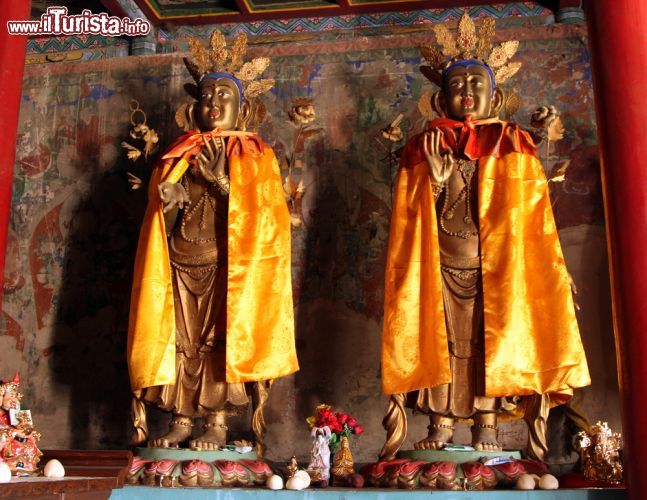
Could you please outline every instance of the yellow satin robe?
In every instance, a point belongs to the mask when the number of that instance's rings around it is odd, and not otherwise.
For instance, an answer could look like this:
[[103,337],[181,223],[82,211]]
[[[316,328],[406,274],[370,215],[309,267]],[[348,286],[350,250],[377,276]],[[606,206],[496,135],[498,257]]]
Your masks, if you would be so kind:
[[[291,276],[290,218],[283,191],[278,163],[272,150],[256,137],[249,138],[249,134],[221,133],[229,136],[228,156],[231,187],[229,200],[226,365],[226,382],[235,383],[274,379],[296,372],[298,368],[295,345]],[[157,191],[159,182],[178,183],[188,167],[189,149],[202,141],[200,134],[191,134],[186,140],[179,141],[180,155],[166,155],[161,164],[153,173],[149,186],[149,202],[141,229],[135,264],[131,301],[128,343],[128,364],[132,390],[175,383],[175,315],[168,246],[161,203]]]
[[[485,370],[485,396],[497,397],[548,393],[554,403],[563,402],[572,395],[572,389],[591,384],[588,369],[575,315],[570,285],[550,203],[547,182],[539,161],[532,153],[510,151],[497,145],[490,154],[478,159],[479,219],[484,306]],[[391,223],[386,272],[382,362],[383,391],[388,394],[403,393],[452,382],[442,296],[437,221],[428,164],[417,154],[404,154],[398,177]],[[498,123],[512,136],[519,142],[519,134],[506,124]]]

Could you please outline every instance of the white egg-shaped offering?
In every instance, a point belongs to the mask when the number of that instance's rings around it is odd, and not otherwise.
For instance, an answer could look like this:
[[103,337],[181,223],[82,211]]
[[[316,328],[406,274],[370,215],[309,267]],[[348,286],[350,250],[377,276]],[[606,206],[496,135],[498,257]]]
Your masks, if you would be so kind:
[[559,483],[556,477],[551,474],[544,474],[539,480],[538,485],[540,489],[545,490],[555,490],[559,488]]
[[286,489],[291,490],[301,490],[305,488],[303,480],[300,478],[294,477],[289,478],[286,483]]
[[52,478],[63,478],[65,475],[65,470],[61,462],[57,459],[53,459],[48,461],[44,468],[43,473],[45,477]]
[[0,483],[6,483],[10,481],[12,476],[11,470],[10,469],[8,465],[4,462],[0,462]]
[[301,490],[305,489],[309,486],[311,481],[310,477],[306,471],[300,470],[295,473],[293,477],[289,478],[286,483],[286,489],[291,490]]
[[310,475],[304,470],[298,470],[295,474],[296,477],[300,477],[305,484],[306,482],[306,487],[310,485],[311,481]]
[[274,474],[267,479],[266,485],[269,489],[274,490],[279,490],[283,489],[284,484],[281,476]]
[[519,490],[531,490],[535,489],[536,483],[535,479],[531,475],[527,474],[522,474],[517,480],[515,487]]

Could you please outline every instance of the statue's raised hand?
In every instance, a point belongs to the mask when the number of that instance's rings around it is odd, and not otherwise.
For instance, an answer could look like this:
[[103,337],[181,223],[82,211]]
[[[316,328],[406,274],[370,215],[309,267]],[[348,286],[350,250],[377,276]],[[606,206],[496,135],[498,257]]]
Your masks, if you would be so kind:
[[441,133],[438,129],[425,133],[423,140],[423,151],[430,170],[431,179],[434,184],[441,185],[445,183],[452,173],[454,163],[454,159],[450,152],[443,155],[440,154]]
[[168,212],[176,207],[182,209],[190,204],[189,195],[181,184],[177,183],[162,182],[158,186],[158,193],[163,205],[163,214]]
[[229,179],[226,172],[226,152],[225,143],[222,137],[214,138],[209,139],[205,139],[202,151],[196,155],[196,163],[198,168],[205,179],[209,182],[216,183],[223,192],[229,193]]

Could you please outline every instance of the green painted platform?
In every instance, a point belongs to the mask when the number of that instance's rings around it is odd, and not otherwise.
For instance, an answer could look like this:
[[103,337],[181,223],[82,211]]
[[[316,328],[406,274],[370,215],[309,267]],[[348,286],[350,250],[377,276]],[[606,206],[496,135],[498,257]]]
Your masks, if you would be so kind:
[[534,490],[530,491],[500,490],[478,492],[425,490],[414,491],[378,489],[374,488],[350,489],[329,488],[325,489],[309,489],[301,491],[273,491],[261,488],[252,489],[202,488],[167,488],[136,486],[127,486],[122,489],[113,490],[110,500],[169,500],[173,499],[218,500],[294,500],[298,499],[315,500],[420,500],[432,498],[436,500],[588,500],[626,500],[625,489],[568,489],[549,491]]
[[450,461],[461,463],[477,461],[484,457],[491,459],[497,457],[503,457],[517,460],[521,459],[521,453],[517,450],[506,450],[494,452],[480,451],[469,451],[455,450],[451,451],[443,450],[403,450],[398,453],[398,458],[406,458],[412,460],[419,460],[431,462]]
[[245,453],[240,453],[235,451],[221,450],[216,451],[202,450],[198,451],[189,449],[140,447],[142,448],[135,448],[134,455],[143,459],[163,460],[168,459],[181,461],[200,460],[207,462],[212,462],[216,460],[231,460],[235,461],[241,459],[256,460],[257,456],[256,452],[252,451]]

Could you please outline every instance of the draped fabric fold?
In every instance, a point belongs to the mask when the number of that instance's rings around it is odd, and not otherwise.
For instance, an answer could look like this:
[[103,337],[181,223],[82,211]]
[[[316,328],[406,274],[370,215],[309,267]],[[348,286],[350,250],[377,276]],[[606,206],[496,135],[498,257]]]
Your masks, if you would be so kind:
[[159,182],[178,183],[189,166],[191,159],[209,137],[227,137],[230,184],[228,227],[227,337],[226,344],[226,382],[235,383],[273,379],[298,371],[295,345],[291,281],[290,219],[282,188],[279,166],[272,150],[254,134],[243,132],[223,132],[219,130],[203,134],[191,131],[180,138],[163,157],[152,175],[148,190],[149,201],[142,225],[135,262],[130,312],[128,343],[128,367],[133,391],[152,386],[175,383],[175,321],[172,280],[164,219],[157,189]]
[[[549,393],[553,402],[563,402],[572,395],[572,389],[591,384],[575,315],[569,276],[566,269],[550,203],[547,183],[530,136],[516,125],[493,120],[468,123],[440,119],[430,125],[443,131],[442,148],[459,156],[478,160],[479,220],[485,332],[485,396],[496,397]],[[395,192],[386,269],[382,367],[384,393],[403,393],[448,383],[451,379],[442,295],[437,223],[429,169],[422,152],[422,134],[413,138],[404,148]]]
[[[511,152],[517,152],[536,156],[536,147],[529,133],[522,129],[518,124],[505,122],[494,118],[474,120],[468,115],[464,122],[445,118],[439,118],[429,123],[428,131],[436,129],[442,131],[440,150],[441,154],[450,152],[459,157],[474,160],[487,156],[493,156],[500,158]],[[422,143],[425,131],[413,137],[405,146],[402,153],[401,166],[413,166],[425,160]]]
[[194,130],[190,130],[181,136],[173,143],[162,157],[162,159],[170,159],[183,157],[188,160],[200,151],[206,140],[219,137],[225,137],[237,138],[228,142],[228,155],[233,148],[237,148],[240,155],[242,150],[249,154],[256,156],[263,154],[264,149],[264,145],[261,139],[255,133],[242,131],[223,131],[219,129],[214,130],[206,132],[201,132]]
[[451,377],[442,293],[435,204],[427,164],[420,164],[400,169],[394,196],[386,269],[382,365],[382,380],[384,392],[388,394],[406,393],[416,389],[450,383]]

